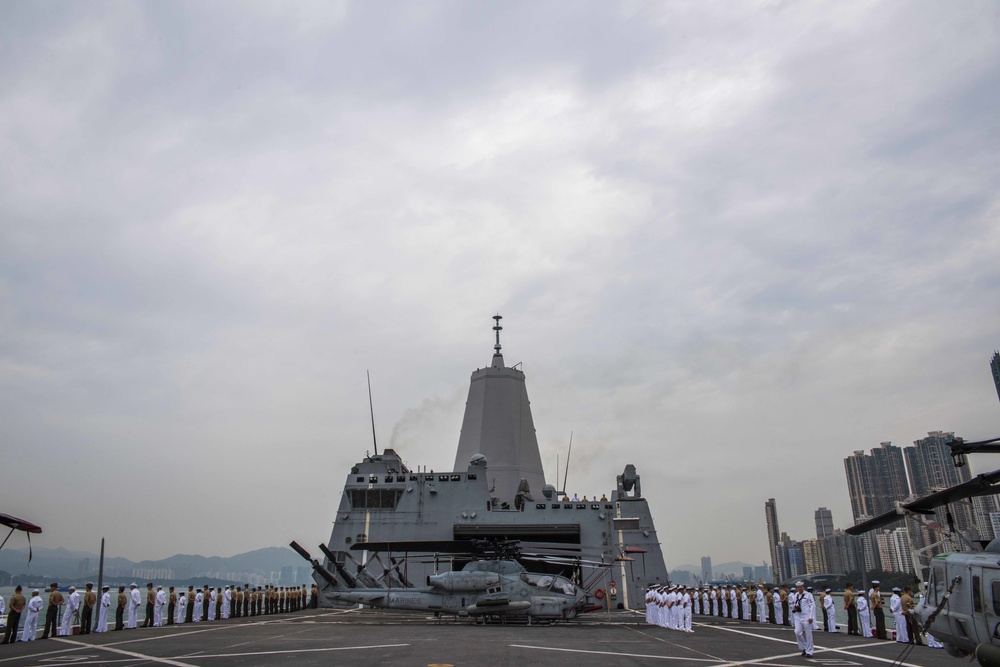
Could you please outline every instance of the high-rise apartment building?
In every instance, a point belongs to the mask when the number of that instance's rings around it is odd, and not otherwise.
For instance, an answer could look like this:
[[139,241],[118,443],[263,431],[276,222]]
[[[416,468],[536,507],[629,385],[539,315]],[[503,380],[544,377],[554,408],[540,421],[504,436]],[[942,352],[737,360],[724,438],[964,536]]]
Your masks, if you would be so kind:
[[821,507],[816,510],[815,515],[816,535],[818,540],[822,540],[832,535],[834,528],[832,516],[832,512],[828,508]]
[[[911,489],[915,495],[921,496],[970,480],[971,476],[968,466],[956,468],[951,457],[949,443],[954,440],[954,432],[931,431],[926,438],[914,441],[914,446],[904,449]],[[972,508],[966,503],[952,503],[950,507],[958,530],[976,539],[980,538]],[[941,508],[938,513],[939,524],[945,522],[945,509]]]
[[811,539],[801,541],[804,564],[805,574],[816,574],[824,572],[820,564],[819,551],[819,540]]
[[991,495],[987,496],[980,496],[972,498],[973,508],[976,522],[979,528],[981,539],[986,540],[993,540],[998,536],[990,519],[990,515],[994,513],[1000,512],[1000,501],[996,495]]
[[707,582],[713,580],[712,559],[708,556],[703,556],[701,559],[701,576],[702,582]]
[[990,364],[993,378],[999,399],[1000,397],[1000,351],[995,351],[995,352]]
[[781,540],[781,534],[778,521],[775,498],[769,498],[765,504],[765,511],[769,545],[772,561],[772,565],[775,579],[780,582],[790,578],[787,553]]
[[789,578],[796,578],[801,577],[807,574],[803,547],[801,542],[792,542],[788,544],[786,551],[789,565]]
[[909,493],[902,449],[887,442],[882,442],[879,448],[873,448],[867,456],[862,450],[855,451],[853,455],[844,460],[853,515],[856,523],[859,516],[877,516],[893,510],[895,501],[906,499]]

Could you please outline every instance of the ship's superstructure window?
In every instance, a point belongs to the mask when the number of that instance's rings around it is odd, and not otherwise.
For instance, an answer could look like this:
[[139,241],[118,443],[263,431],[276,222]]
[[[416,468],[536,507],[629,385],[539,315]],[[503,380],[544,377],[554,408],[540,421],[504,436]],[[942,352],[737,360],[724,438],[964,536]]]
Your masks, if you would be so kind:
[[361,483],[363,483],[365,480],[364,476],[359,476],[356,478],[356,482]]
[[453,474],[450,479],[452,480],[450,481],[461,481],[461,475],[457,474]]
[[438,477],[438,481],[445,482],[449,481],[449,476],[447,475],[439,475]]
[[546,505],[541,503],[537,504],[536,505],[536,509],[545,509],[546,507]]
[[467,475],[467,479],[471,481],[473,480],[477,480],[477,474],[471,473]]
[[424,476],[424,480],[427,481],[434,481],[434,477],[433,474],[428,474]]
[[561,507],[562,506],[558,503],[553,503],[551,506],[552,509],[560,509]]
[[395,481],[398,482],[405,482],[406,480],[406,476],[404,475],[397,475]]
[[395,509],[403,490],[395,489],[351,489],[350,496],[352,507],[356,509]]
[[369,483],[377,483],[378,481],[378,477],[375,475],[371,475],[369,478]]
[[416,475],[410,475],[409,477],[409,481],[414,481],[414,482],[418,481],[418,476]]

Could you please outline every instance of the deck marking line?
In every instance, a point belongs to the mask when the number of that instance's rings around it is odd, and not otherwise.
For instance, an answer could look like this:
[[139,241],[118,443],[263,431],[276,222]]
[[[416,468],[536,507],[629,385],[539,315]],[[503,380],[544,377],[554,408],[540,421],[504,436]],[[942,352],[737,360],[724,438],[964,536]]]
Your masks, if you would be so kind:
[[508,647],[517,648],[562,652],[597,655],[606,655],[619,657],[636,658],[644,658],[661,660],[684,661],[691,661],[711,663],[717,663],[720,661],[713,659],[693,658],[673,656],[634,654],[620,652],[561,648],[551,647],[513,644]]
[[[921,667],[912,663],[902,663],[895,659],[884,658],[855,652],[849,649],[856,648],[856,645],[841,649],[830,647],[814,646],[814,654],[818,652],[832,652],[875,661],[897,665],[901,667]],[[785,643],[798,645],[796,641],[761,635],[726,627],[712,625],[698,624],[702,627],[719,629],[728,632]],[[741,665],[756,664],[762,661],[780,658],[783,656],[770,656],[772,657],[745,661],[724,662],[725,667],[733,667]],[[884,646],[884,643],[872,643],[871,647]]]
[[197,667],[191,664],[168,659],[170,658],[158,658],[153,656],[111,647],[106,645],[92,644],[84,643],[59,637],[55,639],[58,641],[83,647],[106,651],[131,657],[163,664],[173,665],[177,667]]
[[[298,653],[338,651],[358,650],[388,648],[403,647],[410,646],[410,644],[387,644],[385,645],[355,646],[349,647],[329,647],[305,649],[297,649],[266,651],[257,651],[241,653],[203,654],[196,656],[176,656],[180,659],[186,657],[200,659],[231,657],[239,657],[263,655],[274,655]],[[173,663],[176,664],[185,664],[183,663]]]
[[4,658],[0,658],[0,663],[16,660],[23,660],[28,658],[33,659],[44,656],[53,655],[81,650],[81,647],[70,648],[34,654],[29,656],[16,656]]
[[679,644],[656,636],[635,628],[628,627],[629,630],[667,644],[690,651],[699,655],[705,656],[724,663],[725,659],[712,654]]
[[155,636],[132,639],[127,639],[106,644],[103,646],[120,646],[128,644],[166,639],[202,633],[217,631],[239,626],[232,625],[230,626],[219,626],[212,628],[206,628],[198,630],[193,630],[181,632],[159,634]]

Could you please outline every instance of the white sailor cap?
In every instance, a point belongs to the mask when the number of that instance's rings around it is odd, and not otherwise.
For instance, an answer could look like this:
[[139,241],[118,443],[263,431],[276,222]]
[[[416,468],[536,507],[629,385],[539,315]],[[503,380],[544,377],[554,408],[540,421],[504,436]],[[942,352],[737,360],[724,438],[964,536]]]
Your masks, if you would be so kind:
[[35,589],[31,592],[34,594],[39,594],[40,592],[40,590],[39,589]]
[[162,590],[162,586],[158,585],[157,588],[157,590]]
[[804,586],[804,582],[800,580],[798,581],[796,581],[795,586]]
[[136,587],[136,584],[131,582],[130,587]]
[[76,590],[75,586],[71,585],[68,588],[69,591],[74,591]]
[[874,586],[880,585],[880,584],[879,580],[872,580],[871,584]]
[[892,591],[897,593],[902,591],[901,590],[899,587],[894,587],[893,586]]
[[827,588],[823,591],[830,594],[831,590],[830,588]]

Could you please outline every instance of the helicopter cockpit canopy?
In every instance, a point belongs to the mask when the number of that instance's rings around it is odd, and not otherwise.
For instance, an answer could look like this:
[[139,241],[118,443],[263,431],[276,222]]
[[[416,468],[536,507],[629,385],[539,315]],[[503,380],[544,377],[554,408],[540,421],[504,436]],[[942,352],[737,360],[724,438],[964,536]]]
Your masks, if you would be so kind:
[[564,577],[556,575],[540,574],[524,572],[520,576],[522,581],[534,587],[550,590],[572,596],[576,594],[576,586]]

